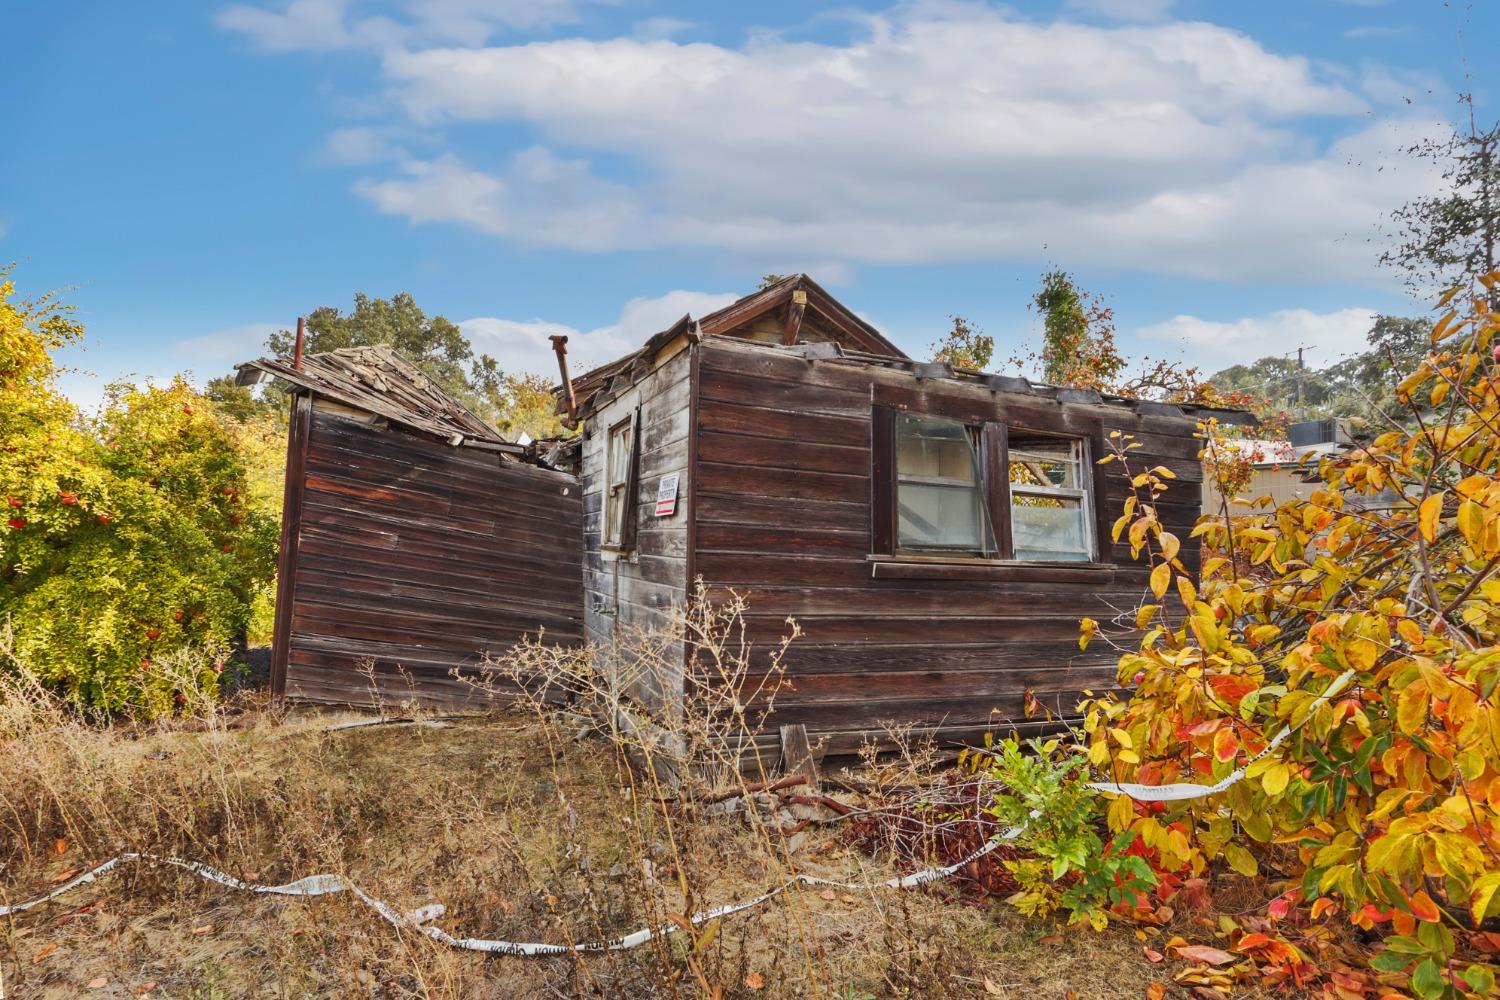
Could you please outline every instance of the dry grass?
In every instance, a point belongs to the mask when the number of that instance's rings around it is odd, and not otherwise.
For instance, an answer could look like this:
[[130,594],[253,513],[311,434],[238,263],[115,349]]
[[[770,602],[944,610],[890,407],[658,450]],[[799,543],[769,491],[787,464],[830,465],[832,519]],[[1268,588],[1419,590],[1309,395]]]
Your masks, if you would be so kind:
[[[623,702],[601,701],[592,666],[532,649],[528,671],[553,656],[548,692],[572,684],[575,711],[594,711],[594,733],[537,705],[450,724],[325,731],[331,717],[307,713],[285,717],[263,706],[194,705],[191,717],[169,723],[107,725],[73,716],[17,670],[0,671],[0,902],[18,902],[124,849],[183,856],[262,883],[283,882],[316,872],[337,872],[403,910],[438,901],[448,908],[439,926],[462,936],[552,942],[595,940],[759,893],[795,871],[859,881],[886,879],[899,869],[895,858],[871,857],[846,843],[843,824],[818,825],[786,837],[787,807],[750,789],[693,737],[730,724],[746,737],[754,719],[725,723],[722,703],[706,695],[684,727],[690,738],[669,744],[608,722]],[[626,952],[533,959],[456,952],[385,922],[351,895],[298,899],[257,896],[215,885],[174,869],[131,866],[50,905],[0,921],[2,997],[610,997],[1138,997],[1166,971],[1147,962],[1130,928],[1101,935],[1025,921],[1002,904],[966,905],[947,884],[911,891],[791,891],[754,910]],[[734,681],[741,664],[731,642],[710,658],[721,680]],[[658,782],[657,753],[686,777],[675,787]],[[703,799],[737,793],[738,808],[709,808]],[[812,806],[797,806],[795,816],[828,818]]]

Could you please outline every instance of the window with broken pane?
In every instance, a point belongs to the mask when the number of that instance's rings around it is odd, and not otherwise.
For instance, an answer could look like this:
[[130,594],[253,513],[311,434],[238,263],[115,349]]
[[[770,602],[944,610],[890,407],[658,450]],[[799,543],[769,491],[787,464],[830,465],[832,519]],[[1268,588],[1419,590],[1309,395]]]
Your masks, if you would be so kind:
[[994,555],[996,547],[984,499],[984,480],[977,430],[959,421],[903,413],[896,416],[895,441],[895,464],[898,546],[903,549],[968,552]]
[[1008,461],[1013,559],[1041,561],[1091,561],[1092,543],[1089,529],[1089,500],[1085,477],[1088,465],[1082,440],[1035,434],[1011,428],[1008,438]]

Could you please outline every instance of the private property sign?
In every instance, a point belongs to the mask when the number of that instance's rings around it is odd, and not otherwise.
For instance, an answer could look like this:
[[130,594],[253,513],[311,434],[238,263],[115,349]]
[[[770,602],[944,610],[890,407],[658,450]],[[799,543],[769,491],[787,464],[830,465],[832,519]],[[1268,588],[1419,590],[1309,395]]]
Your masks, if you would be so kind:
[[664,475],[659,484],[654,513],[656,517],[666,517],[675,514],[677,493],[679,482],[679,474]]

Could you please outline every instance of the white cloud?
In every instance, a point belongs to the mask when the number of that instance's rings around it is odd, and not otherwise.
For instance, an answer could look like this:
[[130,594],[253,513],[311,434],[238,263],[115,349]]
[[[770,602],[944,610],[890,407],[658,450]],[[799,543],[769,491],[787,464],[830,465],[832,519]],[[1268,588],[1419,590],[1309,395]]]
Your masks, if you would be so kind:
[[1295,356],[1298,347],[1303,347],[1308,367],[1323,368],[1366,348],[1366,337],[1377,311],[1366,308],[1348,308],[1320,314],[1306,309],[1283,309],[1263,316],[1242,318],[1230,321],[1216,321],[1183,314],[1164,322],[1140,329],[1136,336],[1149,343],[1178,349],[1186,360],[1211,372],[1239,363],[1247,364],[1266,356]]
[[177,341],[172,348],[173,355],[186,366],[201,365],[228,367],[235,363],[259,357],[264,353],[266,340],[272,334],[284,328],[284,324],[266,323],[248,323]]
[[1118,20],[1135,21],[1154,21],[1166,18],[1176,4],[1176,0],[1068,0],[1067,9],[1087,12]]
[[459,327],[472,342],[476,351],[494,356],[502,369],[509,372],[530,372],[556,378],[556,361],[548,336],[554,334],[568,335],[569,369],[575,375],[629,353],[652,335],[670,326],[685,314],[701,317],[736,300],[737,294],[676,290],[657,297],[636,297],[627,302],[615,322],[586,331],[537,319],[522,321],[482,316],[460,322]]
[[398,130],[378,127],[359,126],[340,128],[329,134],[316,156],[318,162],[331,166],[369,166],[377,163],[410,159],[409,155],[398,142]]
[[405,216],[414,222],[446,222],[462,224],[494,235],[505,235],[540,244],[583,250],[603,250],[629,244],[641,214],[625,189],[590,175],[586,162],[558,160],[549,150],[537,147],[515,154],[502,177],[477,171],[449,155],[434,161],[406,160],[401,166],[404,177],[378,181],[367,179],[356,182],[355,191],[385,213]]
[[[1213,278],[1346,279],[1371,275],[1371,255],[1364,239],[1381,213],[1408,198],[1427,178],[1412,171],[1376,171],[1368,159],[1395,151],[1422,122],[1377,123],[1327,148],[1298,129],[1310,117],[1361,123],[1370,109],[1348,72],[1325,73],[1304,58],[1273,54],[1242,33],[1199,22],[1117,27],[1031,22],[981,7],[920,4],[866,20],[865,34],[845,44],[813,44],[766,36],[739,48],[638,38],[572,39],[503,47],[393,50],[383,60],[392,96],[415,122],[519,122],[539,130],[546,147],[581,150],[565,163],[568,183],[547,187],[547,203],[563,203],[570,224],[516,223],[526,197],[515,165],[408,162],[404,178],[363,181],[359,190],[387,212],[462,222],[517,240],[578,248],[703,246],[770,256],[791,246],[814,257],[894,263],[1032,257],[1044,251],[1081,264],[1128,262],[1154,271]],[[590,162],[619,159],[637,168],[629,185],[599,177]],[[486,177],[504,191],[456,212],[452,190],[483,188]]]

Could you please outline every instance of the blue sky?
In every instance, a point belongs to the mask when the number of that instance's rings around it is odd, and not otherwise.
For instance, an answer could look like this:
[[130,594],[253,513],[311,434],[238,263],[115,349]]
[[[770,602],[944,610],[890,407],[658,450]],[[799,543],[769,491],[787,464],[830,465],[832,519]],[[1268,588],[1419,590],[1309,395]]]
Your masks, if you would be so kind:
[[67,288],[89,330],[87,350],[66,359],[100,376],[69,375],[67,389],[83,403],[98,399],[102,379],[190,370],[206,378],[258,353],[266,332],[323,303],[347,307],[354,293],[412,292],[423,307],[456,320],[506,367],[550,371],[545,334],[571,330],[582,362],[606,360],[686,311],[700,313],[752,288],[762,272],[806,270],[913,353],[922,350],[961,312],[999,339],[1003,355],[1036,337],[1026,302],[1044,268],[1063,266],[1115,308],[1122,343],[1130,353],[1186,358],[1210,368],[1306,346],[1315,365],[1357,348],[1370,313],[1420,310],[1375,262],[1380,215],[1435,183],[1398,148],[1439,129],[1465,88],[1489,111],[1494,71],[1479,42],[1500,28],[1496,5],[1414,0],[1042,0],[1004,5],[948,2],[703,4],[618,0],[158,0],[132,3],[49,0],[7,10],[12,45],[1,68],[10,136],[0,155],[0,259],[17,261],[22,289]]

